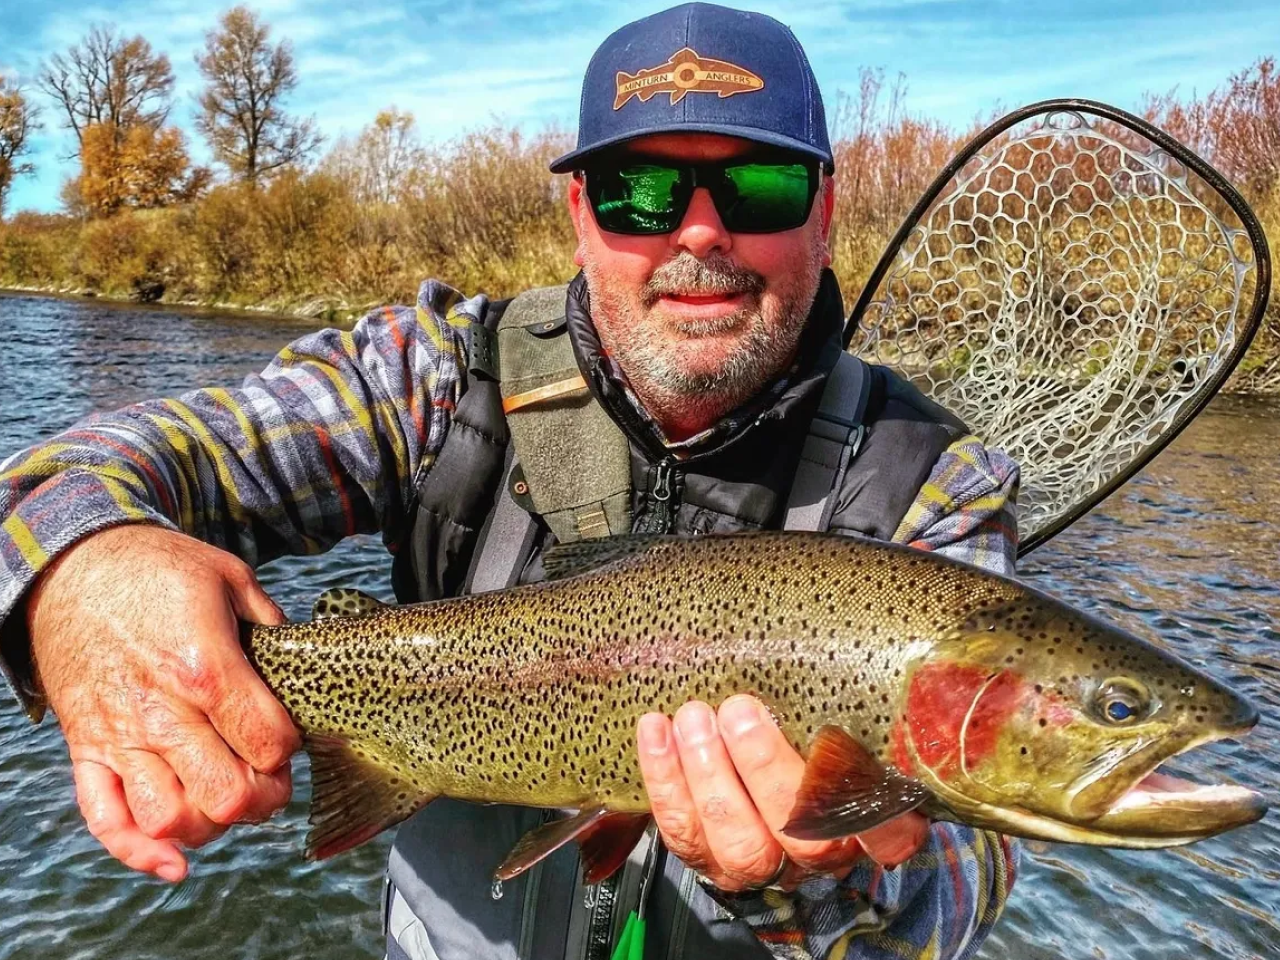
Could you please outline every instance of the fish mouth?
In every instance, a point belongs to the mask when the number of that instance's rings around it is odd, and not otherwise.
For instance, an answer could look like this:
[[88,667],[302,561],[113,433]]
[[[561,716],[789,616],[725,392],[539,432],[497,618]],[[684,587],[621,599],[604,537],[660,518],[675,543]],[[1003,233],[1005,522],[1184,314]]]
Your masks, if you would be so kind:
[[[1051,840],[1126,848],[1159,848],[1195,842],[1259,820],[1268,812],[1268,805],[1260,794],[1248,788],[1232,783],[1203,784],[1167,773],[1154,763],[1098,817],[1078,822],[1056,821],[1025,811],[1016,811],[1015,816],[1026,823],[1036,835]],[[1161,761],[1184,754],[1204,744],[1241,735],[1245,730],[1233,730],[1199,738]]]
[[[1025,837],[1050,841],[1121,848],[1147,849],[1176,846],[1201,840],[1262,819],[1269,807],[1259,793],[1237,784],[1201,784],[1161,771],[1158,765],[1204,744],[1241,735],[1246,730],[1233,730],[1204,736],[1176,751],[1163,750],[1163,756],[1136,772],[1130,785],[1097,816],[1078,819],[1057,818],[1019,806],[1005,806],[974,800],[936,779],[928,784],[943,808],[959,813],[970,823]],[[1110,776],[1095,770],[1088,780],[1100,786],[1099,781],[1120,776],[1121,761],[1108,764]],[[1137,750],[1123,758],[1133,764]]]
[[1087,825],[1087,829],[1111,836],[1122,836],[1132,841],[1151,840],[1150,846],[1173,845],[1206,838],[1259,820],[1267,813],[1268,805],[1259,793],[1240,785],[1228,783],[1203,784],[1167,773],[1157,768],[1143,775],[1136,784],[1118,798],[1105,813]]

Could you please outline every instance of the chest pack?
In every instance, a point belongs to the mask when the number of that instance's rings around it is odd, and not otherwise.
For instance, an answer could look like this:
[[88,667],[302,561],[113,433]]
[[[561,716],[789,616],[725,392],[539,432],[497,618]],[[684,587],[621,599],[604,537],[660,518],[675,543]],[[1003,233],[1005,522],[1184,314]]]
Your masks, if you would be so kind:
[[[481,322],[472,324],[466,385],[442,448],[430,469],[418,479],[409,513],[410,533],[396,556],[392,581],[400,603],[416,602],[499,588],[537,577],[528,567],[546,545],[631,532],[646,504],[681,493],[690,503],[668,532],[699,533],[756,528],[833,531],[890,540],[943,449],[967,432],[965,425],[886,368],[871,365],[835,347],[822,361],[830,371],[815,413],[806,423],[786,424],[791,440],[768,453],[782,463],[721,465],[719,475],[675,467],[682,480],[679,490],[665,489],[662,465],[647,464],[588,388],[576,361],[565,321],[565,286],[534,290],[490,305]],[[778,505],[760,507],[759,475],[770,471],[785,478],[774,486]]]
[[[500,589],[540,577],[540,551],[552,543],[630,533],[665,497],[682,501],[670,514],[671,532],[686,533],[770,525],[786,529],[842,531],[890,539],[943,449],[965,432],[963,425],[892,374],[837,349],[825,359],[829,372],[810,421],[782,425],[794,441],[777,447],[786,481],[764,492],[749,474],[766,470],[735,462],[725,477],[692,473],[677,484],[644,460],[587,386],[566,329],[566,287],[538,289],[490,306],[482,322],[471,326],[467,384],[440,454],[417,486],[410,536],[397,555],[392,576],[401,603]],[[389,933],[402,955],[440,957],[563,957],[567,960],[607,960],[631,908],[648,909],[649,942],[665,945],[659,957],[768,957],[746,925],[732,922],[674,857],[667,857],[652,830],[619,873],[593,890],[583,888],[575,850],[565,848],[516,881],[501,901],[491,900],[486,874],[517,838],[547,814],[526,808],[474,805],[439,798],[401,827],[390,860]],[[491,953],[477,952],[478,940],[491,945]]]

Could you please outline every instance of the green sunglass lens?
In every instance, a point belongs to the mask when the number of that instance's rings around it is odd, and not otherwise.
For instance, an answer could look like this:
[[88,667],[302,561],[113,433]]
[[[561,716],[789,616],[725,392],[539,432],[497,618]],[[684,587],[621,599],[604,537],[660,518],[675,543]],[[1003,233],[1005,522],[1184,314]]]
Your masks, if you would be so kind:
[[810,169],[804,164],[745,164],[725,168],[725,177],[732,190],[720,212],[727,229],[740,232],[771,232],[800,226],[807,217],[812,199]]
[[603,230],[628,233],[652,233],[667,232],[674,228],[677,213],[675,195],[680,177],[680,170],[650,165],[636,165],[596,177],[591,191],[593,204],[597,219]]

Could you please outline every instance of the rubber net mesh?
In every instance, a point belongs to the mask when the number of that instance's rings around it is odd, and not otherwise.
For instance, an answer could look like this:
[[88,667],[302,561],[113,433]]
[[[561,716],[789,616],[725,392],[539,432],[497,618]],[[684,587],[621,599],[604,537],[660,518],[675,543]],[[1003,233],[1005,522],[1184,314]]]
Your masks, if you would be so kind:
[[992,141],[955,175],[911,231],[861,317],[850,350],[896,369],[961,418],[987,443],[1003,448],[1022,465],[1018,531],[1025,544],[1070,521],[1098,490],[1123,478],[1225,378],[1244,329],[1257,271],[1255,252],[1234,211],[1207,183],[1135,130],[1079,109],[1035,115]]

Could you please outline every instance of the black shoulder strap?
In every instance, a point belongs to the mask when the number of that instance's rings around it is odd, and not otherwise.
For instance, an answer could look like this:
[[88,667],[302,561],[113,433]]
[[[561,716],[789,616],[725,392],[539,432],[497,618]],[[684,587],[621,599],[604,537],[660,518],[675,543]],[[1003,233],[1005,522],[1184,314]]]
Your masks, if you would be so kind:
[[845,352],[841,352],[827,379],[818,410],[811,423],[788,499],[783,528],[790,530],[817,531],[828,528],[849,465],[858,454],[865,432],[865,423],[872,382],[871,370],[865,362]]
[[883,540],[891,540],[946,448],[969,432],[964,423],[927,397],[907,381],[883,366],[868,365],[871,381],[865,420],[867,427],[859,452],[846,471],[825,530],[857,533]]
[[409,534],[393,561],[392,579],[397,598],[402,604],[458,595],[463,590],[480,531],[490,517],[503,478],[510,435],[503,415],[499,387],[493,374],[492,351],[486,349],[510,300],[491,302],[480,323],[473,323],[469,330],[468,366],[464,389],[454,413],[446,439],[436,459],[418,481],[409,510]]

